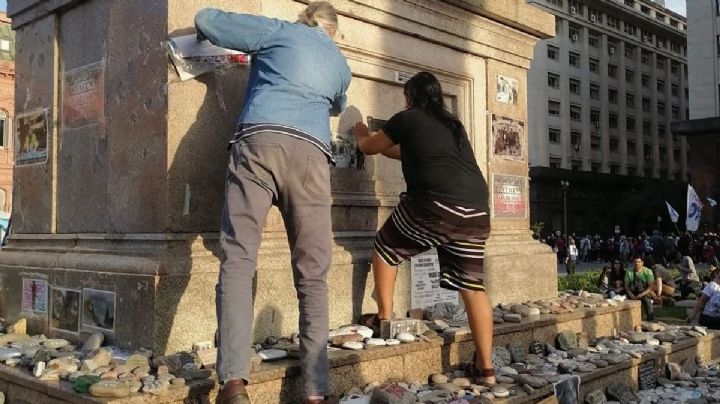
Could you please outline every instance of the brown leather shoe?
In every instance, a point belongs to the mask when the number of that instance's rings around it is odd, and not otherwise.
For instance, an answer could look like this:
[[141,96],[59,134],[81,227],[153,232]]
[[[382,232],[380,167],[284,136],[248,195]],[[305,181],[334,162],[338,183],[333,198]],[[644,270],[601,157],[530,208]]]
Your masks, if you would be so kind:
[[224,383],[216,399],[216,404],[252,404],[247,393],[243,379],[234,379]]

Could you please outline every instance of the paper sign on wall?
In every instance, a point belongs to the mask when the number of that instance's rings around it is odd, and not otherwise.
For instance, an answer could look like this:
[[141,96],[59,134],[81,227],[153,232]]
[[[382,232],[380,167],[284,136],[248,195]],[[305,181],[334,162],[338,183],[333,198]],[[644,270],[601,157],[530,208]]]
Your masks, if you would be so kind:
[[433,306],[437,303],[446,302],[458,304],[458,296],[457,292],[441,288],[440,285],[440,267],[437,252],[433,252],[420,255],[411,258],[411,308],[424,308]]
[[22,288],[21,309],[23,313],[30,313],[38,315],[47,314],[48,310],[48,285],[47,280],[23,278]]

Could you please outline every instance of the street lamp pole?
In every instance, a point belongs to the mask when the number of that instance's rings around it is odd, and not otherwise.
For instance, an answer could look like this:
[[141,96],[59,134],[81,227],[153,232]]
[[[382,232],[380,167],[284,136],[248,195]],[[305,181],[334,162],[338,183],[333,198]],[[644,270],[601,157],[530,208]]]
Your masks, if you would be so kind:
[[567,227],[567,192],[570,185],[569,181],[565,180],[560,181],[561,188],[563,192],[563,229],[565,237],[569,237]]

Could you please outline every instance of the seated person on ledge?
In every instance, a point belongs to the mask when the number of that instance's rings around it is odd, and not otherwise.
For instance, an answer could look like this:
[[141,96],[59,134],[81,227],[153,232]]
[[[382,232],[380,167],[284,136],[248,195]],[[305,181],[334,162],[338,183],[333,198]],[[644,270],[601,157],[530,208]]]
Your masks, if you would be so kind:
[[674,299],[673,297],[676,289],[676,285],[668,269],[660,264],[655,264],[653,256],[650,256],[645,259],[645,266],[651,269],[656,281],[656,286],[654,290],[664,304],[670,305],[674,304]]
[[654,291],[655,281],[652,271],[644,266],[644,262],[641,256],[634,257],[634,268],[626,272],[625,279],[625,289],[629,300],[640,300],[642,303],[642,307],[648,321],[654,321],[653,302],[659,303],[660,299]]
[[[625,295],[624,281],[626,272],[623,264],[617,259],[612,262],[612,264],[607,273],[608,279],[608,289],[604,292],[608,298],[613,298],[617,295]],[[601,278],[604,276],[601,272]]]
[[711,329],[720,330],[720,271],[715,271],[713,279],[703,290],[697,302],[692,314],[687,319],[688,324],[696,318],[697,314],[701,312],[699,323],[701,325]]

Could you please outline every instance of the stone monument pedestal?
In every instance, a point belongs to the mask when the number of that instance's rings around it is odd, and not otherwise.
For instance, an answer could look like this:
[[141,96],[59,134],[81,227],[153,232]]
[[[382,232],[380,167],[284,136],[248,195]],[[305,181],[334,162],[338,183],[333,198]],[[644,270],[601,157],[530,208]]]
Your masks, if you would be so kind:
[[[195,2],[127,0],[116,2],[96,0],[10,0],[8,10],[17,33],[17,137],[37,136],[40,140],[37,152],[24,151],[16,160],[12,233],[9,245],[0,254],[0,315],[9,320],[27,317],[29,331],[78,340],[83,333],[101,330],[112,344],[149,347],[158,353],[189,349],[195,341],[212,340],[215,329],[214,287],[218,271],[218,234],[227,156],[226,147],[242,104],[248,70],[241,68],[221,71],[180,83],[161,46],[169,35],[191,34],[194,14],[204,6],[294,20],[307,1],[281,0],[207,0]],[[527,88],[526,77],[536,41],[554,34],[553,17],[518,0],[454,1],[422,1],[334,0],[340,13],[341,34],[338,42],[354,74],[347,111],[331,121],[336,151],[344,154],[346,164],[333,170],[333,263],[329,277],[331,326],[338,326],[376,309],[371,297],[372,277],[368,275],[374,233],[393,209],[404,186],[399,163],[378,156],[359,161],[342,138],[357,121],[387,119],[404,106],[402,83],[422,69],[433,72],[441,81],[450,107],[465,122],[480,166],[490,184],[492,233],[486,251],[487,287],[494,302],[513,302],[556,296],[556,263],[551,250],[530,238],[526,120]],[[255,339],[292,334],[297,328],[297,310],[286,238],[280,215],[273,209],[265,225],[256,284]],[[412,289],[408,265],[403,266],[398,278],[395,309],[400,315],[410,308]]]

